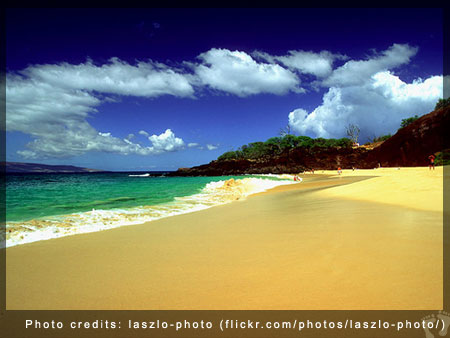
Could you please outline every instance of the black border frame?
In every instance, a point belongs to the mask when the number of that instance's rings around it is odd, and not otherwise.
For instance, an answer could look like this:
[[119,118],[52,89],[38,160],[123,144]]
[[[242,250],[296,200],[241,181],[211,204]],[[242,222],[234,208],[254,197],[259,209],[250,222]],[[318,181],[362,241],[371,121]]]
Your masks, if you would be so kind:
[[[409,310],[388,311],[382,310],[357,310],[333,311],[281,310],[275,311],[257,310],[205,311],[157,310],[140,311],[97,311],[69,310],[53,311],[44,310],[38,311],[6,310],[6,250],[0,248],[0,337],[134,337],[147,336],[170,337],[209,337],[213,336],[228,337],[291,337],[300,335],[310,337],[425,337],[424,329],[407,329],[397,332],[395,328],[372,330],[367,329],[355,330],[344,329],[294,330],[245,330],[232,329],[222,332],[219,328],[220,319],[230,319],[268,321],[308,320],[315,321],[344,321],[350,318],[355,323],[359,321],[377,322],[420,321],[427,316],[436,314],[440,310],[446,309],[450,313],[450,232],[449,187],[444,185],[443,261],[444,283],[443,308],[431,311]],[[56,330],[25,329],[25,319],[45,321],[61,321],[66,324],[70,321],[86,321],[101,320],[118,321],[122,323],[120,329]],[[166,329],[130,330],[126,328],[126,321],[154,321],[158,320],[171,322],[188,320],[193,321],[212,321],[215,327],[211,330],[189,329],[176,332],[174,329]],[[0,143],[0,161],[5,161],[6,138],[5,136],[6,86],[1,86]],[[444,57],[444,76],[450,76],[450,57],[448,39],[450,28],[448,23],[449,11],[443,7]],[[1,165],[0,200],[0,219],[1,231],[5,233],[5,195],[5,166]],[[6,84],[6,57],[5,44],[2,43],[0,58],[1,76],[0,83]],[[2,7],[0,21],[3,42],[6,37],[6,9]],[[442,135],[446,149],[450,148],[450,144],[446,135]],[[444,95],[449,97],[450,89],[447,83],[444,87]],[[444,176],[450,175],[450,165],[444,168]]]

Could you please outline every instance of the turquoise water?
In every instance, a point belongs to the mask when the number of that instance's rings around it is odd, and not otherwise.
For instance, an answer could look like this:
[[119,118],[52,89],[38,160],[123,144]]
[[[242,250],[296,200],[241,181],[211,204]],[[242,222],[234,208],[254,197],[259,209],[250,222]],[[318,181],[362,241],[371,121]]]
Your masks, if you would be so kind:
[[249,195],[281,185],[296,183],[291,179],[284,179],[272,176],[257,176],[183,177],[147,176],[131,176],[137,173],[92,173],[88,174],[42,174],[6,175],[6,246],[11,246],[77,234],[106,230],[116,227],[143,223],[195,211],[238,200],[244,199]]
[[94,209],[107,210],[128,208],[149,205],[156,205],[173,201],[175,197],[181,197],[199,193],[208,183],[232,178],[239,179],[245,176],[198,177],[130,177],[130,173],[98,173],[94,174],[66,174],[8,175],[6,186],[6,204],[7,210],[6,221],[22,221],[56,215],[62,215],[90,211]]

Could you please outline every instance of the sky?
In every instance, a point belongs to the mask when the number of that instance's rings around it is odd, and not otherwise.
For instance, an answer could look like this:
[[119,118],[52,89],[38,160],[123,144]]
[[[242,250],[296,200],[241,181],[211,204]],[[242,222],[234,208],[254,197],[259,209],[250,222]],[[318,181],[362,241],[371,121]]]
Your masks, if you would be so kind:
[[443,26],[441,9],[145,9],[6,9],[6,161],[72,165],[107,170],[139,171],[170,170],[208,163],[227,151],[238,149],[242,145],[280,135],[280,131],[288,126],[295,135],[331,138],[346,137],[346,127],[352,123],[360,128],[360,144],[375,137],[397,132],[402,119],[432,111],[443,90]]

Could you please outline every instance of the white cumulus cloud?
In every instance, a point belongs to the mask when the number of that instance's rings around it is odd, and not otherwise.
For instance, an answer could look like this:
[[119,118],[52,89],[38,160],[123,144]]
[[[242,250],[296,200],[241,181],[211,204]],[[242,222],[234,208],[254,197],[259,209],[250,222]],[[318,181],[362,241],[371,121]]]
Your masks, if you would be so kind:
[[206,146],[208,150],[213,150],[218,149],[218,147],[214,145],[210,144],[207,144]]
[[[8,75],[6,90],[6,127],[8,131],[18,131],[32,136],[33,141],[28,143],[25,149],[18,152],[22,157],[29,159],[58,158],[77,156],[92,151],[108,152],[108,153],[148,155],[181,149],[180,144],[184,141],[175,137],[171,131],[164,133],[159,136],[153,135],[156,143],[148,146],[142,146],[131,141],[133,136],[128,135],[125,139],[114,137],[111,133],[98,131],[87,122],[87,118],[96,112],[97,107],[102,101],[86,91],[58,87],[32,78],[27,78],[17,75]],[[167,144],[163,147],[163,140],[168,137]],[[173,145],[168,145],[171,140],[175,141]]]
[[264,59],[272,63],[277,61],[289,68],[291,70],[306,74],[310,74],[321,78],[330,75],[333,69],[333,62],[337,59],[344,60],[348,58],[340,54],[334,54],[328,51],[323,51],[316,53],[311,51],[293,50],[284,55],[280,56],[275,56],[262,52],[256,52],[252,54],[263,59]]
[[91,61],[80,65],[63,64],[31,66],[19,73],[6,75],[6,127],[8,131],[18,131],[32,136],[33,141],[26,145],[26,149],[18,151],[21,156],[28,159],[71,157],[94,151],[123,154],[149,155],[182,149],[184,144],[182,139],[176,137],[170,129],[160,135],[149,136],[147,132],[141,131],[138,133],[147,137],[153,144],[146,146],[131,142],[133,133],[123,139],[113,136],[110,132],[99,132],[89,124],[88,118],[95,114],[104,99],[97,93],[153,97],[165,94],[177,96],[192,96],[193,89],[185,77],[161,64],[151,62],[138,64],[134,66],[113,58],[107,65],[95,66]]
[[163,64],[151,61],[145,62],[138,62],[135,66],[116,58],[112,58],[108,63],[97,66],[90,61],[76,65],[66,63],[30,66],[21,72],[25,76],[48,84],[56,88],[80,90],[91,92],[96,91],[101,93],[147,97],[155,97],[163,95],[170,95],[182,97],[193,96],[194,90],[189,81],[188,77],[170,68]]
[[402,119],[416,115],[422,115],[432,111],[438,99],[442,97],[443,85],[443,76],[433,76],[424,80],[418,79],[410,83],[406,83],[397,76],[388,71],[373,74],[363,85],[355,86],[331,87],[323,97],[323,103],[309,114],[306,110],[300,108],[293,111],[289,114],[289,123],[294,130],[301,134],[308,134],[319,137],[346,137],[346,126],[351,123],[358,125],[361,130],[360,138],[364,140],[376,136],[389,133],[395,133],[399,127]]
[[405,64],[409,63],[411,58],[417,53],[418,48],[409,46],[408,44],[394,44],[386,50],[366,60],[350,60],[340,67],[334,70],[330,76],[322,82],[324,86],[351,86],[365,83],[369,80],[371,76],[379,72],[389,70]]
[[216,49],[214,48],[198,56],[202,63],[195,66],[196,75],[200,83],[213,89],[233,94],[242,97],[263,93],[268,93],[280,95],[285,94],[290,91],[297,92],[304,91],[298,87],[299,81],[297,75],[277,64],[269,63],[261,63],[256,61],[247,53],[240,51],[231,51],[227,49]]
[[184,148],[184,141],[180,138],[176,137],[174,133],[168,128],[165,132],[159,135],[153,135],[148,138],[152,143],[154,151],[166,152],[170,151],[170,152],[182,149]]
[[149,136],[149,133],[145,132],[147,131],[141,130],[137,133],[139,134],[147,137]]
[[408,83],[399,78],[392,70],[398,67],[407,65],[419,50],[407,44],[393,44],[391,47],[364,60],[350,60],[334,70],[320,82],[321,86],[328,88],[323,96],[322,104],[309,112],[301,107],[290,112],[288,116],[290,126],[298,133],[318,137],[346,137],[346,127],[350,124],[357,124],[361,130],[360,139],[364,141],[375,136],[379,136],[389,133],[395,133],[399,127],[402,119],[416,115],[421,115],[432,111],[438,99],[443,96],[443,76],[431,76],[426,79],[417,79]]

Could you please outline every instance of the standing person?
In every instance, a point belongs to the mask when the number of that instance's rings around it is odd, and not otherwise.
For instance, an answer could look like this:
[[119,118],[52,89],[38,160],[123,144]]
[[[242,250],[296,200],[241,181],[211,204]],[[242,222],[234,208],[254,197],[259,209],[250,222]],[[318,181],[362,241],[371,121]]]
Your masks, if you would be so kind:
[[434,171],[435,168],[435,165],[434,160],[435,162],[435,157],[433,154],[428,157],[430,160],[429,169],[430,171],[432,167]]
[[342,172],[341,167],[340,168],[339,166],[337,171],[340,176]]

